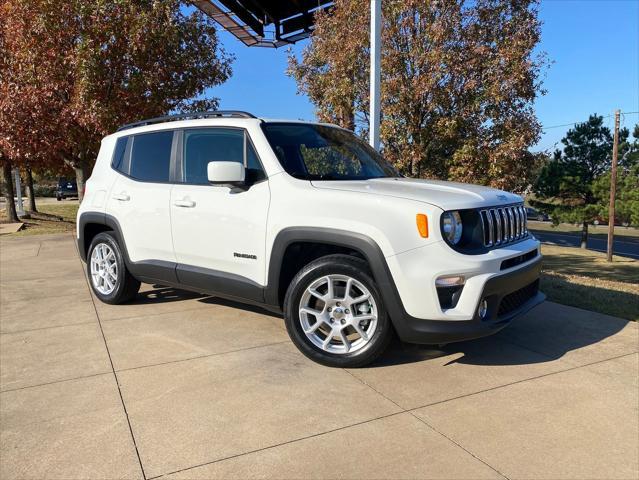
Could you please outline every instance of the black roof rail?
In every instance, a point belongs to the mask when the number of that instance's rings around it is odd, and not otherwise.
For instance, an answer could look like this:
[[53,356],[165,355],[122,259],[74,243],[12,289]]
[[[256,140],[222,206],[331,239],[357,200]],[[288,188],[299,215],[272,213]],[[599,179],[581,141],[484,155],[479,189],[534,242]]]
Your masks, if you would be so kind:
[[172,121],[208,118],[218,118],[222,117],[233,118],[258,118],[250,113],[244,111],[222,110],[217,111],[209,111],[195,112],[171,115],[164,116],[147,119],[123,125],[117,129],[118,132],[124,130],[136,127]]

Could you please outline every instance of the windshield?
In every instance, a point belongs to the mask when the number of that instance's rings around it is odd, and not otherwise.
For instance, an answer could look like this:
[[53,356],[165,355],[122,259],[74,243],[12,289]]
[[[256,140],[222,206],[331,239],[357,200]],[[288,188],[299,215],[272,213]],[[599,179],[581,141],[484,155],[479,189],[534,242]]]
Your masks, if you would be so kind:
[[362,180],[386,177],[399,177],[399,173],[373,149],[351,132],[335,127],[311,124],[281,123],[264,123],[262,127],[269,142],[286,172],[294,177],[307,180]]

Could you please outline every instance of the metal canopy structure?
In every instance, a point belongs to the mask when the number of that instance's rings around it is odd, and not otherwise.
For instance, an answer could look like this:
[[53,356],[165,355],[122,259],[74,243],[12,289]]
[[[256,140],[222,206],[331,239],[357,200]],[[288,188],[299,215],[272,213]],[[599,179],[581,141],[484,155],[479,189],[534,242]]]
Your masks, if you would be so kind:
[[[248,46],[269,47],[274,48],[295,43],[310,36],[314,27],[314,15],[319,10],[329,10],[333,5],[333,0],[190,0],[193,4],[241,41]],[[380,88],[381,78],[381,0],[370,0],[371,17],[370,30],[370,110],[369,144],[378,151],[380,147],[380,139],[379,135],[381,108]],[[269,31],[272,24],[274,31]]]
[[314,14],[319,10],[325,10],[331,8],[333,0],[291,0],[287,1],[277,0],[191,0],[194,5],[212,18],[224,28],[248,46],[269,47],[274,48],[291,44],[308,37],[312,31],[314,24]]

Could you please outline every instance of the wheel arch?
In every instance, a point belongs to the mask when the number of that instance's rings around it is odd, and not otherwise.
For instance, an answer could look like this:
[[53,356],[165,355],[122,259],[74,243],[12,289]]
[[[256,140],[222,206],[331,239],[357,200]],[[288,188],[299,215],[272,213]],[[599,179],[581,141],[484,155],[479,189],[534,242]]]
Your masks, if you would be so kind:
[[287,255],[292,245],[301,244],[321,245],[332,248],[326,253],[345,253],[357,256],[366,261],[382,294],[384,303],[392,317],[399,297],[389,269],[382,251],[378,244],[372,238],[360,233],[320,227],[290,227],[279,232],[275,238],[271,252],[268,273],[268,286],[265,290],[265,303],[280,307],[289,284],[281,281]]
[[78,249],[82,260],[86,262],[89,247],[93,238],[98,234],[104,232],[111,232],[118,242],[124,256],[127,264],[130,263],[127,250],[122,237],[120,226],[116,219],[109,215],[97,212],[83,212],[80,216],[78,222]]

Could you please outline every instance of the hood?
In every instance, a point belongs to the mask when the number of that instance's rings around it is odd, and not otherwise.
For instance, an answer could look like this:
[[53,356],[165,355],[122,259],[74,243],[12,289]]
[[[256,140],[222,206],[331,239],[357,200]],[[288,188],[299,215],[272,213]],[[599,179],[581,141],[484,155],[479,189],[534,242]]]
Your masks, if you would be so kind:
[[503,205],[522,202],[522,198],[518,195],[484,186],[454,182],[404,178],[380,178],[376,179],[353,181],[312,181],[313,186],[322,189],[328,189],[348,191],[408,199],[427,203],[437,206],[445,210],[450,210]]

